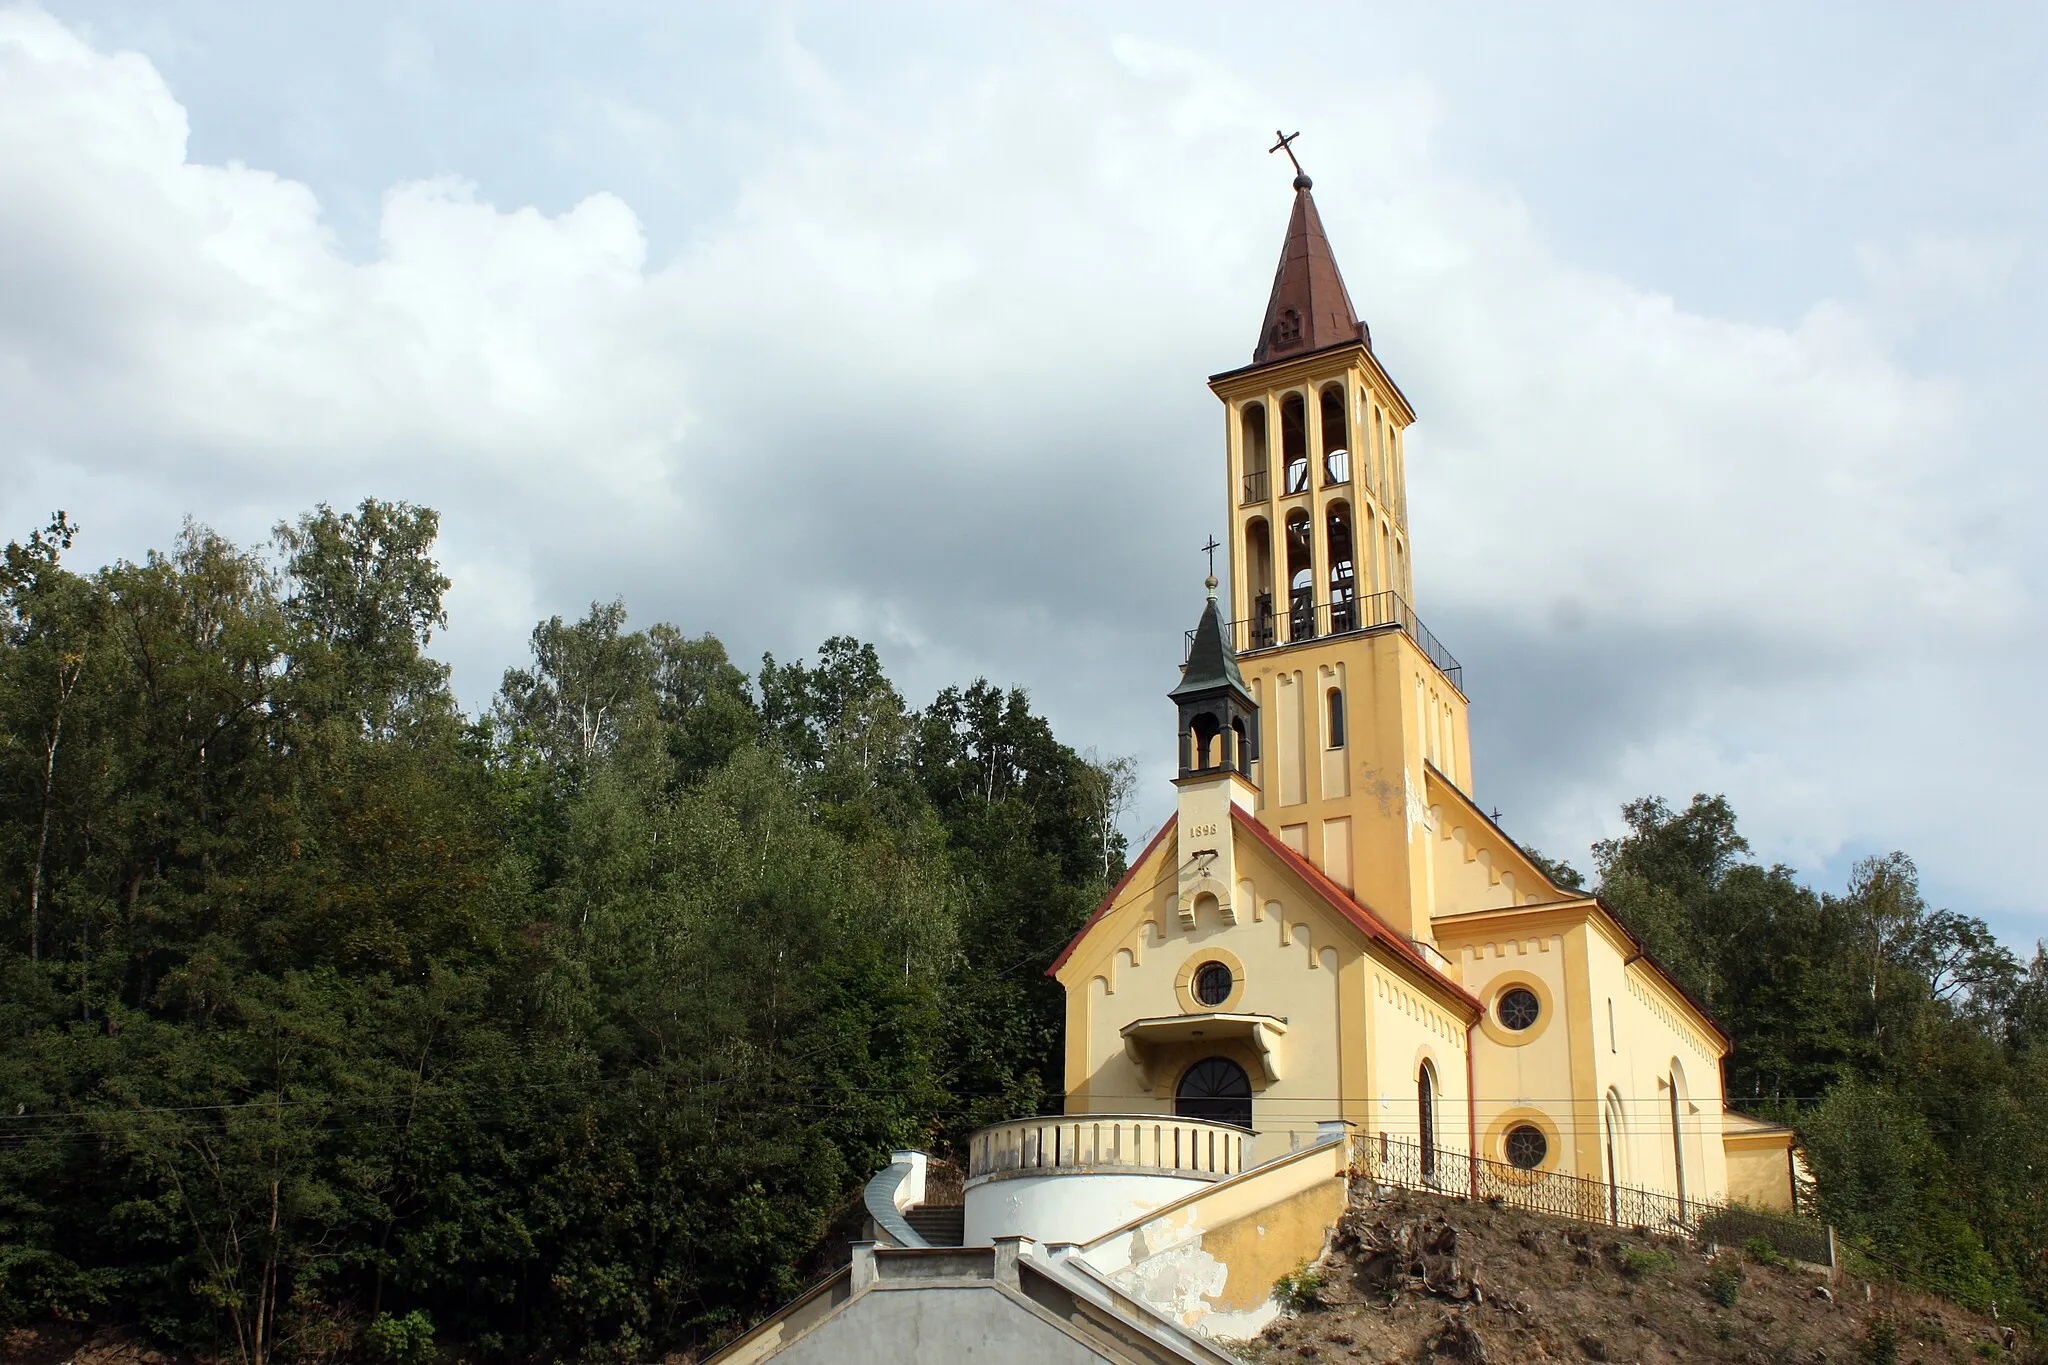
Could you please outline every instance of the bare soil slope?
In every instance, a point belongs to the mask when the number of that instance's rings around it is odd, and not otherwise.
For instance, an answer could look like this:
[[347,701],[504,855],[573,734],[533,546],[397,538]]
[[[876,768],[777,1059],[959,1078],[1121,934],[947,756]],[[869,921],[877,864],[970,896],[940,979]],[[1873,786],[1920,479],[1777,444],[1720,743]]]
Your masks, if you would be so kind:
[[1492,1206],[1404,1192],[1355,1202],[1338,1227],[1330,1253],[1306,1277],[1303,1298],[1314,1300],[1241,1349],[1248,1361],[1450,1361],[1504,1363],[1589,1360],[1669,1365],[1722,1361],[1759,1365],[1819,1365],[1823,1362],[2047,1361],[1995,1321],[1936,1298],[1843,1275],[1829,1285],[1816,1270],[1760,1262],[1741,1248],[1698,1249],[1676,1238],[1575,1224]]

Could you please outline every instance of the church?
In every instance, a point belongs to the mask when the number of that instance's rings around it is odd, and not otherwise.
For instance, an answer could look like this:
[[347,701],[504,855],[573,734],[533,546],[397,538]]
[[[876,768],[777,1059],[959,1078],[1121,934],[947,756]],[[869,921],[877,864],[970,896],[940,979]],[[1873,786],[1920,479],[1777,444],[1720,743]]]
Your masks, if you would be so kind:
[[[960,1206],[926,1201],[924,1154],[903,1153],[868,1186],[876,1243],[863,1245],[831,1312],[813,1305],[826,1340],[865,1284],[916,1290],[918,1256],[985,1254],[989,1265],[948,1262],[949,1283],[1016,1286],[1020,1265],[1098,1306],[1073,1318],[1166,1359],[1257,1330],[1276,1313],[1274,1279],[1319,1254],[1356,1181],[1494,1199],[1585,1221],[1697,1231],[1703,1218],[1732,1206],[1790,1212],[1799,1175],[1793,1132],[1728,1109],[1721,1074],[1732,1040],[1595,897],[1553,883],[1476,801],[1465,675],[1415,612],[1404,440],[1417,415],[1372,347],[1298,164],[1291,215],[1250,363],[1209,377],[1223,411],[1220,475],[1229,516],[1227,593],[1214,575],[1169,696],[1178,738],[1177,808],[1050,968],[1066,996],[1064,1112],[997,1125],[971,1136]],[[765,1360],[812,1338],[780,1314],[719,1358]]]

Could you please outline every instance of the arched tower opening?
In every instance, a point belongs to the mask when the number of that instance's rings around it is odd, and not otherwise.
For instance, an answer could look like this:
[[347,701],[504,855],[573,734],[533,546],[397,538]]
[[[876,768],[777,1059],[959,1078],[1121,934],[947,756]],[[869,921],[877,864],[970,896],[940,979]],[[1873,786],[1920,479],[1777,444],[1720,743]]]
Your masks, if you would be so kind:
[[1263,403],[1255,401],[1244,405],[1240,414],[1240,444],[1242,464],[1241,502],[1248,505],[1265,502],[1269,496],[1267,413]]
[[1286,565],[1289,599],[1290,621],[1289,640],[1297,642],[1315,637],[1315,590],[1313,564],[1313,525],[1308,511],[1298,508],[1288,514],[1285,529]]
[[1307,492],[1309,485],[1306,406],[1302,393],[1294,392],[1284,396],[1281,402],[1281,431],[1284,468],[1284,491],[1289,494]]
[[1274,596],[1272,536],[1269,522],[1262,517],[1247,522],[1244,533],[1245,603],[1250,622],[1247,634],[1250,649],[1264,648],[1276,644],[1276,618]]
[[1330,630],[1335,634],[1360,628],[1351,510],[1349,504],[1343,501],[1330,502],[1326,515],[1326,541],[1329,571]]
[[1321,390],[1320,400],[1321,434],[1323,477],[1326,487],[1350,482],[1349,437],[1344,389],[1341,384],[1329,384]]

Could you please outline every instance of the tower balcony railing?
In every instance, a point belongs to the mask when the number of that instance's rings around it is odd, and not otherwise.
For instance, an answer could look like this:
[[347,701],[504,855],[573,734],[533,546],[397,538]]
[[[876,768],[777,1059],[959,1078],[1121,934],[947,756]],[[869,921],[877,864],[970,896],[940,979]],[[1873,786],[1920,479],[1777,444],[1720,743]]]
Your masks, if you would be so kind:
[[[1310,589],[1292,591],[1284,614],[1277,612],[1270,593],[1255,597],[1253,615],[1226,623],[1233,651],[1241,656],[1321,638],[1398,629],[1404,632],[1458,690],[1463,693],[1462,665],[1439,641],[1400,594],[1390,591],[1317,603]],[[1184,663],[1193,646],[1194,631],[1185,632]]]
[[968,1139],[968,1181],[997,1176],[1069,1174],[1131,1171],[1217,1181],[1245,1170],[1255,1134],[1235,1125],[1180,1116],[1103,1114],[1042,1117],[1011,1121],[975,1131]]
[[1263,468],[1247,472],[1242,476],[1241,503],[1246,506],[1268,501],[1269,476],[1268,471]]

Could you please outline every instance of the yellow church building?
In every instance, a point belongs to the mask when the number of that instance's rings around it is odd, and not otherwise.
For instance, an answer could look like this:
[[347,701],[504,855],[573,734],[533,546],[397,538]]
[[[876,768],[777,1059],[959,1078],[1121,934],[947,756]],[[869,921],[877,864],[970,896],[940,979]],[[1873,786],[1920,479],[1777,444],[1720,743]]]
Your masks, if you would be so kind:
[[851,1263],[713,1357],[714,1362],[1005,1359],[1215,1362],[1282,1312],[1279,1279],[1320,1256],[1349,1202],[1396,1186],[1494,1200],[1568,1218],[1706,1237],[1764,1231],[1787,1256],[1832,1266],[1833,1237],[1815,1225],[1730,1212],[1794,1207],[1793,1133],[1726,1109],[1721,1075],[1731,1040],[1594,897],[1555,885],[1476,803],[1463,671],[1415,615],[1403,455],[1414,411],[1376,356],[1339,273],[1304,175],[1298,175],[1285,244],[1251,364],[1210,378],[1223,407],[1230,594],[1214,579],[1171,698],[1178,717],[1177,809],[1050,968],[1066,996],[1064,1112],[993,1125],[970,1136],[957,1203],[936,1194],[924,1152],[898,1152],[864,1191],[872,1239],[854,1245]]
[[1373,1154],[1435,1170],[1454,1155],[1696,1201],[1792,1205],[1791,1133],[1726,1111],[1721,1076],[1731,1040],[1594,897],[1556,886],[1476,802],[1463,670],[1414,612],[1403,439],[1416,414],[1377,356],[1347,292],[1303,174],[1252,363],[1209,380],[1224,408],[1222,476],[1230,518],[1228,599],[1211,590],[1172,698],[1179,711],[1178,810],[1051,969],[1066,991],[1067,1114],[1154,1113],[1219,1120],[1256,1131],[1259,1154],[1314,1141],[1320,1123],[1341,1119]]

